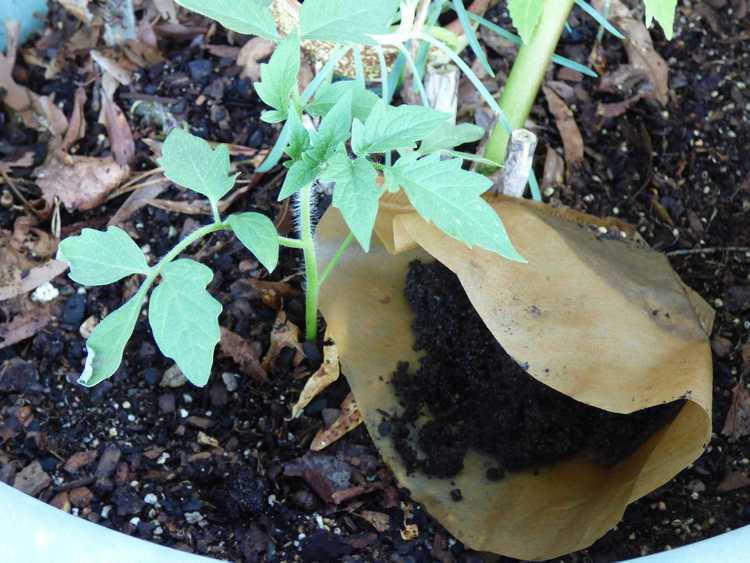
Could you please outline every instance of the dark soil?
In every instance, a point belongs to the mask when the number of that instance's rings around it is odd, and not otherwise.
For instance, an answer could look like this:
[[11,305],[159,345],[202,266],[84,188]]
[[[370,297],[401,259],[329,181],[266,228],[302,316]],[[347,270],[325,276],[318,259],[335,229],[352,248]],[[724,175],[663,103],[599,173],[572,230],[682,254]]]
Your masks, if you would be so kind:
[[[615,414],[576,401],[535,380],[505,352],[472,306],[457,276],[439,262],[426,264],[416,261],[410,265],[405,291],[406,298],[414,313],[415,349],[425,351],[415,374],[408,373],[408,364],[401,364],[392,381],[406,411],[396,420],[395,432],[397,448],[410,472],[419,469],[432,476],[452,477],[462,469],[465,453],[473,448],[496,458],[499,466],[494,471],[535,469],[581,452],[589,453],[595,462],[607,466],[616,464],[630,454],[652,434],[678,413],[684,401],[657,406],[628,415]],[[408,439],[415,430],[424,458],[418,457]],[[430,421],[418,427],[415,422],[424,413],[430,414]]]
[[[362,427],[318,455],[307,449],[315,433],[333,418],[348,390],[344,381],[335,384],[293,421],[289,414],[305,378],[320,363],[320,351],[306,346],[306,358],[296,367],[292,348],[286,348],[269,368],[269,383],[258,384],[245,364],[220,355],[207,388],[158,386],[169,365],[156,351],[146,322],[139,323],[118,375],[92,390],[75,385],[85,355],[80,324],[114,309],[134,290],[132,280],[83,292],[62,275],[52,282],[61,294],[51,305],[55,319],[30,338],[0,350],[0,480],[14,484],[18,473],[34,471],[41,477],[29,493],[66,511],[133,536],[230,561],[476,562],[483,560],[449,535],[397,486]],[[705,454],[670,483],[630,506],[620,524],[590,548],[561,559],[568,562],[613,561],[672,548],[750,523],[750,436],[731,439],[721,433],[730,405],[743,397],[732,391],[750,369],[750,255],[741,248],[750,246],[747,212],[750,208],[750,90],[747,0],[708,0],[682,5],[675,40],[669,43],[655,30],[657,50],[667,59],[671,74],[669,103],[663,108],[651,99],[633,102],[621,116],[602,117],[599,104],[624,101],[630,92],[601,92],[600,82],[555,69],[547,81],[563,82],[586,148],[585,162],[545,190],[545,200],[602,216],[616,215],[634,224],[653,247],[668,253],[681,278],[718,309],[715,331],[714,436]],[[152,27],[163,61],[136,67],[132,84],[118,88],[114,98],[128,119],[137,147],[131,177],[156,167],[148,141],[163,138],[164,131],[143,109],[156,106],[210,141],[232,142],[247,149],[268,150],[276,129],[259,121],[261,108],[250,79],[241,78],[235,55],[246,40],[202,19],[181,14],[179,27],[162,21]],[[185,253],[210,265],[217,274],[209,289],[226,306],[221,325],[235,332],[259,358],[268,350],[274,318],[283,310],[299,327],[303,317],[297,256],[285,250],[279,269],[270,277],[235,240],[216,234]],[[101,105],[100,79],[88,48],[64,51],[84,25],[52,1],[46,30],[26,43],[13,73],[17,82],[42,95],[56,94],[55,101],[70,118],[77,86],[85,87],[87,135],[70,149],[74,155],[101,156],[110,154],[107,132],[98,121]],[[152,257],[162,256],[177,239],[209,218],[146,206],[123,224]],[[34,165],[9,170],[21,194],[32,202],[41,195],[32,173],[48,154],[47,137],[18,123],[0,110],[0,158],[12,160],[30,150]],[[247,161],[239,166],[253,186],[233,204],[231,211],[256,210],[274,218],[285,235],[293,228],[286,206],[275,203],[280,179],[276,171],[260,176]],[[557,52],[581,62],[588,61],[598,28],[587,18],[575,17]],[[60,215],[63,237],[86,227],[101,228],[124,203],[124,194],[91,211]],[[562,153],[559,133],[541,96],[530,118],[540,139],[538,177],[549,150]],[[606,36],[593,61],[602,78],[627,62],[622,43]],[[7,231],[29,215],[1,177],[0,229]],[[485,80],[490,89],[503,82],[511,54],[488,49],[497,77]],[[170,186],[159,198],[189,203],[195,196]],[[240,374],[236,390],[223,382],[224,372]],[[402,534],[405,524],[417,525],[418,535],[407,541]],[[107,51],[100,39],[96,47],[119,61],[127,57],[119,50]],[[0,326],[13,319],[4,302],[0,302]],[[138,21],[143,22],[148,2],[136,1]],[[55,59],[59,69],[46,79],[44,66]],[[53,229],[49,217],[36,225],[46,233]]]

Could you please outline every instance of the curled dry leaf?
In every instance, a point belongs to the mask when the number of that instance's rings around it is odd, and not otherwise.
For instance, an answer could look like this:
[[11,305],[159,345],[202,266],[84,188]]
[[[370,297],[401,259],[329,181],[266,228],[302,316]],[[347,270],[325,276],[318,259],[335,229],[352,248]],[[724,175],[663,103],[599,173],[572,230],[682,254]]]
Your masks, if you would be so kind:
[[554,186],[559,186],[564,184],[565,163],[563,159],[555,150],[548,146],[544,166],[543,176],[541,186],[542,191]]
[[324,357],[323,362],[319,369],[308,379],[303,389],[297,402],[293,407],[292,411],[292,415],[295,419],[311,401],[330,385],[338,379],[340,375],[340,368],[338,352],[335,344],[331,342],[324,345]]
[[74,156],[65,158],[63,163],[60,159],[54,159],[37,170],[37,184],[42,191],[43,197],[51,206],[55,197],[59,197],[61,201],[69,211],[79,210],[83,211],[95,208],[106,200],[107,195],[119,185],[129,175],[129,167],[118,164],[112,157],[95,157]]
[[69,125],[62,143],[61,150],[66,151],[75,143],[84,137],[86,132],[86,121],[84,117],[84,106],[87,99],[86,91],[83,87],[79,86],[76,91],[74,101],[74,106],[73,111],[69,120]]
[[352,393],[350,392],[341,404],[341,414],[329,427],[318,432],[313,440],[311,444],[310,449],[314,451],[319,451],[329,446],[334,443],[342,437],[356,428],[363,422],[363,418]]
[[109,225],[121,225],[131,217],[137,211],[149,204],[150,200],[156,198],[169,187],[169,183],[165,178],[164,180],[153,184],[145,185],[134,190],[123,203],[118,210],[107,223]]
[[243,67],[241,78],[251,78],[254,82],[260,80],[260,61],[265,58],[271,55],[275,47],[275,42],[259,37],[254,37],[246,42],[239,52],[237,59],[237,65]]
[[722,430],[722,434],[731,438],[736,439],[750,435],[750,392],[740,381],[732,390],[732,401]]
[[582,164],[584,156],[584,148],[583,139],[572,112],[561,98],[551,89],[545,86],[543,90],[545,96],[550,110],[554,118],[563,143],[566,163],[569,168],[575,168]]
[[251,377],[258,383],[262,383],[268,380],[267,373],[260,364],[257,352],[251,344],[239,335],[223,327],[221,329],[220,349],[223,354],[232,358],[238,365],[243,373]]
[[382,533],[386,532],[390,530],[390,516],[384,513],[374,511],[364,510],[355,514],[363,519],[373,526],[377,532]]
[[0,160],[0,172],[7,174],[10,174],[11,168],[20,167],[31,167],[34,163],[34,152],[26,152],[16,158],[9,160]]
[[81,21],[86,24],[90,24],[93,19],[93,15],[88,8],[89,0],[57,0],[57,2],[61,4],[65,10]]
[[129,85],[132,81],[132,74],[128,70],[124,68],[114,60],[106,56],[97,50],[92,50],[91,55],[92,59],[97,63],[102,70],[102,72],[110,75],[118,82],[123,85]]
[[612,0],[610,7],[610,12],[614,24],[624,31],[626,38],[624,42],[630,64],[636,68],[644,71],[654,86],[654,92],[653,97],[663,105],[667,104],[669,97],[669,71],[667,63],[655,50],[650,34],[644,23],[632,17],[630,9],[620,0]]
[[178,23],[177,8],[174,0],[153,0],[155,7],[161,18],[166,20],[172,23]]
[[97,60],[101,67],[103,72],[101,95],[102,99],[102,113],[99,119],[104,121],[108,134],[112,151],[118,164],[125,167],[131,161],[135,154],[135,145],[132,132],[123,112],[114,101],[114,94],[119,85],[129,83],[131,76],[119,67],[113,67],[115,62],[100,56]]
[[285,348],[294,348],[296,351],[293,362],[295,367],[301,363],[305,356],[303,349],[299,341],[299,329],[295,324],[288,320],[285,312],[280,311],[277,316],[270,337],[270,346],[261,364],[264,370],[268,371],[271,367],[281,351]]

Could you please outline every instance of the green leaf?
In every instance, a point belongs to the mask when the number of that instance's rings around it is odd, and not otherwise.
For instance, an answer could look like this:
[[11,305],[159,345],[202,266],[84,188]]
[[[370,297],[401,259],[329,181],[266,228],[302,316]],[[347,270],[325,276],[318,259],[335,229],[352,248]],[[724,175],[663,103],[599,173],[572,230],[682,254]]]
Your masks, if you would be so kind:
[[303,159],[293,162],[286,175],[278,197],[278,201],[284,200],[315,180],[320,172],[320,165],[315,161],[303,158]]
[[163,280],[153,292],[149,304],[149,321],[155,341],[164,355],[174,360],[187,379],[195,385],[200,387],[205,386],[209,378],[213,361],[214,349],[220,338],[218,318],[222,310],[222,305],[205,290],[213,277],[213,272],[206,266],[189,259],[180,259],[166,265],[162,271]]
[[673,31],[677,4],[677,0],[644,0],[646,11],[646,25],[651,26],[654,18],[658,22],[664,31],[666,38],[670,41],[673,37],[674,33]]
[[145,298],[147,287],[142,287],[132,298],[119,308],[111,313],[99,323],[86,341],[87,355],[83,371],[77,382],[87,387],[91,387],[110,377],[116,372],[122,361],[124,349],[133,332]]
[[375,105],[364,124],[355,119],[352,131],[352,147],[355,153],[360,156],[371,153],[380,153],[399,149],[414,148],[417,141],[422,139],[450,118],[449,113],[444,113],[422,106],[403,105],[396,107],[390,106],[379,100]]
[[260,119],[264,122],[271,124],[279,123],[285,121],[287,118],[287,113],[285,112],[274,110],[266,110],[261,113]]
[[513,24],[518,31],[524,43],[529,43],[538,24],[542,16],[544,4],[542,0],[508,0],[508,8]]
[[514,248],[500,219],[494,210],[480,195],[492,186],[491,181],[482,175],[464,170],[459,159],[441,160],[439,153],[421,158],[413,152],[399,159],[387,172],[387,181],[391,186],[396,184],[402,186],[415,209],[427,220],[432,222],[445,233],[471,246],[479,246],[514,261],[525,262],[524,258]]
[[307,0],[303,3],[300,13],[300,21],[302,34],[304,39],[314,39],[339,43],[349,42],[374,45],[375,41],[370,38],[369,34],[386,34],[399,6],[399,0]]
[[605,15],[600,12],[584,0],[575,0],[576,5],[593,18],[601,26],[610,33],[619,39],[624,40],[625,36],[610,23]]
[[148,274],[149,268],[144,254],[126,232],[118,227],[110,226],[105,232],[84,228],[80,235],[67,238],[60,243],[57,258],[71,265],[69,277],[77,283],[88,286],[92,286],[110,284],[132,274]]
[[457,14],[467,40],[473,52],[486,71],[493,77],[495,76],[494,72],[491,67],[484,51],[479,43],[474,29],[469,18],[468,13],[463,3],[463,0],[453,0],[453,7]]
[[305,154],[310,158],[320,164],[332,156],[336,149],[348,140],[351,134],[352,114],[352,92],[345,92],[329,112],[323,117],[317,130],[310,133],[311,147]]
[[295,160],[299,160],[303,152],[309,148],[310,140],[308,131],[305,128],[299,116],[296,112],[290,112],[288,118],[289,135],[288,144],[284,151],[289,156]]
[[269,218],[262,214],[253,212],[248,212],[230,215],[227,221],[236,235],[243,244],[270,273],[277,267],[279,256],[279,237],[275,225]]
[[429,154],[436,151],[448,149],[467,143],[478,141],[484,136],[484,129],[476,125],[468,123],[463,123],[455,126],[442,126],[435,130],[422,141],[417,152],[422,155]]
[[305,108],[308,113],[315,117],[325,116],[332,108],[338,100],[348,92],[352,93],[352,116],[364,122],[369,115],[373,107],[379,98],[376,94],[359,84],[354,80],[343,80],[321,87],[316,95],[314,101]]
[[383,192],[377,185],[377,172],[371,163],[366,159],[362,157],[352,160],[342,151],[334,155],[330,160],[321,178],[325,181],[335,182],[332,205],[340,210],[349,228],[365,251],[369,251],[370,241],[378,210],[379,199]]
[[162,156],[158,161],[164,170],[164,175],[176,184],[206,196],[210,201],[219,201],[234,185],[237,176],[230,176],[230,160],[229,151],[226,145],[220,145],[213,150],[208,142],[181,129],[173,129],[168,136],[162,148]]
[[260,36],[269,39],[279,39],[273,16],[268,6],[270,2],[262,0],[175,0],[178,4],[190,10],[215,20],[228,29],[243,34]]
[[286,118],[289,106],[290,95],[297,86],[297,80],[301,62],[299,37],[295,34],[291,34],[278,44],[268,63],[264,63],[260,65],[261,81],[255,83],[256,92],[263,102],[275,109]]

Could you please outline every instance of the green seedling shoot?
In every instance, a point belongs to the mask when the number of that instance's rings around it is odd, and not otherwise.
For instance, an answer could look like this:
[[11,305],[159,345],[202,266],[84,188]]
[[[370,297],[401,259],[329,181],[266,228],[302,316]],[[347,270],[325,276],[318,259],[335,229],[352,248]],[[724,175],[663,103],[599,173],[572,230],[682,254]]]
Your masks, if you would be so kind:
[[[265,169],[286,155],[283,166],[287,169],[278,199],[293,198],[300,233],[294,238],[280,236],[270,218],[254,211],[221,216],[220,202],[236,185],[227,146],[214,146],[182,129],[174,129],[165,140],[159,163],[169,181],[206,197],[212,210],[212,221],[189,234],[156,263],[149,264],[143,252],[124,230],[113,226],[104,231],[88,229],[61,242],[58,257],[70,264],[70,279],[85,286],[107,285],[133,275],[143,277],[139,290],[125,303],[102,320],[87,340],[87,358],[78,383],[91,387],[112,376],[120,366],[125,348],[148,299],[147,318],[161,353],[173,360],[192,384],[203,387],[208,381],[220,332],[221,304],[206,290],[214,276],[209,267],[180,255],[201,239],[218,231],[231,231],[270,273],[277,267],[281,246],[302,251],[306,278],[306,339],[317,339],[319,292],[341,256],[354,241],[368,252],[381,197],[387,192],[403,192],[418,213],[448,235],[472,247],[477,246],[509,260],[524,262],[509,238],[500,218],[482,196],[493,184],[482,174],[464,169],[464,159],[477,157],[453,151],[457,146],[479,140],[485,132],[473,124],[451,125],[451,115],[431,109],[423,95],[423,105],[390,105],[391,89],[383,49],[395,46],[417,79],[420,65],[410,54],[412,42],[444,52],[467,76],[497,115],[498,127],[509,135],[514,128],[496,100],[455,51],[440,39],[438,29],[430,26],[448,3],[387,0],[306,0],[301,7],[298,27],[282,37],[277,29],[269,0],[177,0],[182,6],[212,18],[231,30],[272,40],[278,44],[268,63],[261,65],[261,81],[254,85],[258,96],[270,108],[261,115],[264,122],[284,124]],[[334,183],[332,205],[339,210],[350,231],[330,264],[318,265],[314,237],[315,205],[320,182]],[[302,40],[326,41],[336,45],[329,61],[302,93],[298,86]],[[537,36],[552,3],[539,0],[510,0],[511,12],[523,39]],[[364,47],[376,48],[380,59],[380,95],[366,88],[360,50]],[[331,81],[334,66],[347,53],[352,51],[358,75],[352,80]],[[468,44],[478,53],[479,49],[471,18],[459,0],[451,4],[464,25]],[[664,12],[650,11],[663,24]],[[559,64],[578,65],[558,57]],[[528,7],[545,5],[542,13]],[[649,5],[673,3],[650,1]],[[479,61],[488,66],[483,53]],[[550,59],[537,59],[542,66]]]

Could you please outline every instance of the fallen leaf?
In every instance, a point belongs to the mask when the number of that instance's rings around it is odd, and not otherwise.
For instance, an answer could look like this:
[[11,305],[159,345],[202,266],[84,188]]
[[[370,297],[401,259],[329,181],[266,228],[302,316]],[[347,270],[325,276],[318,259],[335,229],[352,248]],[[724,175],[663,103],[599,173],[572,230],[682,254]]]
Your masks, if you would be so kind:
[[57,158],[37,169],[37,184],[42,191],[43,197],[51,206],[54,202],[54,198],[59,197],[61,201],[69,211],[79,210],[84,211],[95,208],[106,200],[108,194],[118,186],[129,175],[129,167],[118,164],[112,157],[96,157],[72,156],[64,159],[66,163]]
[[547,101],[549,109],[555,120],[559,133],[562,138],[566,164],[570,168],[576,168],[582,164],[584,156],[584,148],[583,139],[572,112],[561,98],[551,89],[545,86],[543,91]]
[[63,7],[67,11],[85,24],[90,24],[93,19],[93,14],[89,11],[88,6],[89,0],[57,0]]
[[25,276],[9,285],[0,285],[0,301],[10,299],[30,292],[60,275],[66,271],[68,267],[66,263],[55,260],[51,260],[45,264],[27,271]]
[[177,8],[173,0],[153,0],[154,5],[161,18],[166,20],[172,23],[178,23]]
[[390,530],[390,516],[384,513],[374,511],[364,510],[355,514],[371,524],[377,532],[383,533]]
[[39,305],[33,309],[15,317],[12,321],[0,324],[0,350],[16,344],[34,336],[52,321],[52,315],[44,305]]
[[342,437],[356,428],[363,422],[363,418],[355,401],[352,393],[350,392],[341,404],[341,413],[337,419],[329,427],[318,432],[313,440],[311,444],[310,449],[314,451],[319,451],[329,446],[334,443]]
[[298,294],[298,291],[288,283],[262,280],[258,280],[254,278],[249,278],[246,282],[258,291],[264,304],[269,307],[278,311],[283,307],[283,301],[293,296]]
[[330,385],[338,379],[340,375],[340,368],[338,352],[335,344],[331,342],[324,345],[324,357],[323,362],[320,367],[306,382],[297,402],[293,407],[292,412],[292,418],[298,417],[306,406],[317,396]]
[[223,327],[221,329],[220,349],[223,354],[232,358],[238,365],[243,373],[253,378],[256,382],[261,383],[268,381],[268,377],[266,372],[259,362],[258,354],[250,343],[239,335]]
[[54,97],[40,96],[15,82],[12,75],[16,60],[17,53],[19,28],[18,22],[5,22],[6,30],[6,55],[0,55],[0,87],[4,92],[2,99],[3,104],[12,110],[19,113],[26,126],[41,131],[49,131],[53,138],[50,142],[52,148],[59,145],[68,125],[67,120],[61,109],[54,104]]
[[0,170],[2,173],[9,174],[12,168],[31,167],[34,163],[34,152],[25,152],[20,156],[11,160],[0,160]]
[[744,436],[750,435],[750,393],[741,382],[732,388],[732,402],[728,411],[723,429],[722,434],[733,439],[737,439]]
[[6,35],[6,55],[0,55],[0,88],[4,89],[3,103],[10,108],[19,112],[28,108],[31,103],[30,93],[27,89],[17,84],[12,76],[13,69],[15,65],[20,27],[20,23],[13,21],[5,21]]
[[241,75],[242,78],[251,78],[254,82],[260,80],[260,61],[270,56],[275,48],[275,42],[259,37],[254,37],[246,42],[240,51],[237,57],[237,65],[243,68]]
[[351,480],[352,470],[351,466],[339,457],[333,455],[308,452],[303,456],[285,464],[284,469],[284,475],[288,477],[298,477],[303,478],[317,495],[326,502],[334,504],[334,494],[351,488]]
[[123,112],[114,101],[114,94],[118,86],[119,80],[103,68],[104,73],[102,83],[102,115],[107,130],[111,148],[117,163],[121,166],[127,166],[135,155],[135,145],[133,135],[129,124]]
[[669,69],[665,60],[656,52],[649,32],[644,23],[632,17],[630,9],[620,0],[611,0],[610,11],[612,22],[622,30],[626,37],[624,42],[629,61],[633,66],[646,72],[654,87],[654,97],[663,105],[667,104],[669,97]]
[[169,182],[165,179],[156,183],[144,186],[134,190],[123,203],[118,210],[110,219],[107,224],[110,225],[122,225],[135,213],[142,208],[149,204],[150,200],[156,198],[169,187]]
[[717,492],[727,492],[750,486],[750,477],[748,474],[738,471],[732,471],[727,473],[721,482],[717,487]]
[[299,328],[293,323],[287,319],[287,315],[284,311],[280,311],[277,316],[270,337],[270,345],[268,350],[262,361],[262,367],[267,373],[280,352],[285,348],[294,348],[296,352],[293,362],[294,367],[300,364],[305,356],[302,346],[299,341]]
[[66,151],[75,143],[86,135],[86,121],[84,115],[84,108],[87,98],[86,92],[84,88],[79,86],[76,91],[74,99],[74,106],[73,111],[69,120],[69,124],[62,143],[61,150]]
[[564,185],[565,162],[562,157],[552,148],[548,146],[544,166],[543,176],[541,186],[542,192],[551,187]]
[[92,59],[97,63],[103,72],[108,74],[122,85],[129,85],[132,81],[132,76],[131,72],[124,68],[114,60],[106,56],[99,51],[93,50],[91,54]]

